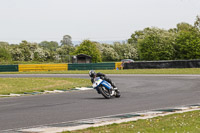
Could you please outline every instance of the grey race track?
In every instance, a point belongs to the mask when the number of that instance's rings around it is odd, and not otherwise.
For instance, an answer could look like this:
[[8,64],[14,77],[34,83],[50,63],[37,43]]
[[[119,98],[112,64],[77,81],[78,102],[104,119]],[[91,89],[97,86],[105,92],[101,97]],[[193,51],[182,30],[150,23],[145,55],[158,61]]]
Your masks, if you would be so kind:
[[[97,94],[95,90],[81,91],[77,91],[59,94],[49,94],[43,95],[29,96],[10,98],[0,98],[0,132],[3,130],[11,129],[41,125],[64,122],[82,119],[125,113],[164,108],[185,105],[200,103],[200,75],[108,75],[117,85],[121,91],[122,97],[118,99],[112,99],[108,100]],[[88,78],[88,76],[83,74],[83,75],[55,74],[45,74],[41,75],[37,74],[7,75],[0,74],[0,78],[17,77],[67,77],[84,78]]]

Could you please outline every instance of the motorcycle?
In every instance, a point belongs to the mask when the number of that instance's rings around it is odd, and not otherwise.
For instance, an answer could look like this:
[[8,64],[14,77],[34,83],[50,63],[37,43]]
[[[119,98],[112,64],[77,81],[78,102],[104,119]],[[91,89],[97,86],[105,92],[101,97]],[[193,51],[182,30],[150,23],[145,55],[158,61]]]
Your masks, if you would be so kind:
[[94,89],[96,89],[98,93],[103,95],[106,99],[111,99],[109,98],[115,97],[119,98],[120,97],[120,93],[119,90],[114,90],[114,89],[110,83],[106,81],[101,79],[100,77],[96,77],[94,80],[94,81],[93,85],[92,85]]

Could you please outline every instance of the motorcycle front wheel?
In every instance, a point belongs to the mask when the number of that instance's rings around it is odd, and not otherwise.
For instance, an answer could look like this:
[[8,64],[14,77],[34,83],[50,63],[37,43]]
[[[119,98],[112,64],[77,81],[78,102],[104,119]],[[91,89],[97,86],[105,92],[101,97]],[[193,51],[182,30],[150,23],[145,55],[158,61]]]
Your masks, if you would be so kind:
[[110,99],[112,97],[109,90],[104,87],[105,86],[101,86],[100,85],[99,90],[101,93],[106,99]]

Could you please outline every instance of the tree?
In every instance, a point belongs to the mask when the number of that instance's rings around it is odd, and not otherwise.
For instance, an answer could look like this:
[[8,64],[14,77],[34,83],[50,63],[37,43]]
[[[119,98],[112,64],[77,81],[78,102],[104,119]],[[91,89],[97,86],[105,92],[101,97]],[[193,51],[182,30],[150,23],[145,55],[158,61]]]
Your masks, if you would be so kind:
[[137,60],[138,58],[138,52],[134,45],[130,44],[126,43],[128,44],[124,43],[123,46],[123,52],[124,50],[123,54],[124,52],[123,56],[124,54],[124,59],[132,59]]
[[10,61],[11,59],[11,55],[9,49],[9,43],[5,42],[0,42],[0,61]]
[[[177,57],[177,59],[199,59],[200,57],[200,34],[199,29],[194,26],[187,24],[187,25],[182,23],[177,25],[177,35],[175,44],[175,48]],[[180,26],[183,27],[185,28],[180,28]]]
[[61,40],[61,45],[66,45],[73,46],[71,39],[72,39],[71,36],[67,35],[64,35],[63,38],[63,40]]
[[187,23],[183,22],[182,23],[178,23],[176,28],[174,29],[176,29],[176,33],[183,31],[189,31],[194,28],[193,26]]
[[9,47],[9,43],[5,42],[0,42],[0,48],[8,48]]
[[115,61],[119,60],[119,55],[118,54],[114,49],[112,45],[108,44],[100,44],[101,46],[101,52],[102,60],[105,61]]
[[142,60],[170,60],[174,58],[175,49],[174,51],[175,36],[173,32],[169,32],[169,31],[157,28],[148,28],[144,29],[142,37],[139,37],[138,39],[138,43],[140,58]]
[[200,16],[196,16],[196,21],[194,23],[194,27],[199,29],[200,31]]
[[24,41],[21,42],[19,46],[19,48],[21,51],[23,55],[24,59],[24,61],[28,61],[33,60],[34,57],[32,52],[31,51],[31,44],[28,42],[24,40]]
[[136,48],[134,44],[130,44],[123,42],[124,43],[116,42],[115,42],[113,47],[116,52],[117,53],[119,57],[118,57],[120,60],[125,59],[134,59],[134,60],[138,59],[138,53]]
[[58,54],[62,62],[70,62],[72,53],[76,50],[75,49],[73,46],[67,45],[62,45],[61,47],[56,50],[56,51]]
[[10,50],[5,49],[7,48],[0,47],[0,61],[10,61],[11,59],[11,55],[9,51]]
[[92,57],[92,62],[100,62],[102,61],[100,52],[96,45],[95,44],[95,43],[89,40],[85,40],[77,47],[76,48],[76,49],[74,53],[74,54],[78,55],[79,54],[84,54],[88,55]]
[[47,42],[49,41],[41,41],[43,42],[39,43],[39,46],[50,51],[56,51],[56,50],[59,46],[57,42],[53,41]]
[[145,33],[145,31],[149,29],[150,28],[146,28],[142,31],[143,30],[135,31],[136,32],[131,35],[131,38],[128,39],[128,43],[131,44],[137,44],[139,39],[142,39]]
[[45,61],[50,60],[54,57],[51,57],[51,55],[49,51],[47,50],[43,50],[45,49],[40,48],[36,45],[37,46],[35,50],[33,52],[34,56],[33,60],[36,61],[44,62]]
[[21,45],[13,45],[11,51],[12,56],[13,60],[18,61],[33,61],[31,60],[38,61],[46,61],[51,58],[50,55],[49,51],[39,47],[40,46],[36,43],[32,43],[25,41],[23,41],[19,44]]
[[24,61],[24,55],[21,50],[18,46],[13,47],[15,46],[13,46],[11,50],[12,60],[15,61]]

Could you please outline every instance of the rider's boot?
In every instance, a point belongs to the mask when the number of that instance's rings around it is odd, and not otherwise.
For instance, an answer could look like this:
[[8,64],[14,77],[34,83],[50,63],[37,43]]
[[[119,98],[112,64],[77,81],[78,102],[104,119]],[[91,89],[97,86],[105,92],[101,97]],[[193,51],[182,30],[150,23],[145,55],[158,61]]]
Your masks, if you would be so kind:
[[116,88],[112,88],[117,92],[115,93],[119,93],[119,92],[118,88],[114,87]]
[[118,89],[116,88],[114,88],[114,90],[116,94],[115,96],[118,97],[120,97],[120,93]]
[[117,90],[119,89],[115,87],[115,88],[112,89]]

